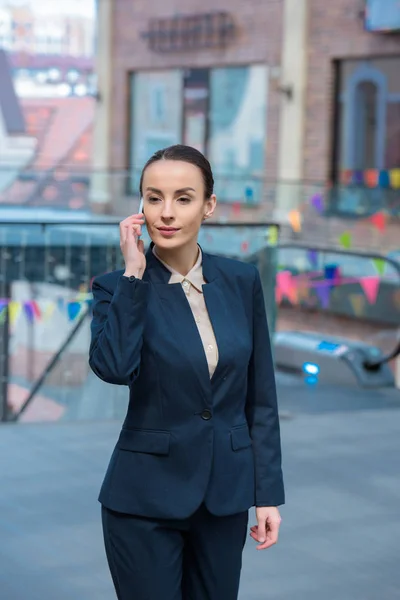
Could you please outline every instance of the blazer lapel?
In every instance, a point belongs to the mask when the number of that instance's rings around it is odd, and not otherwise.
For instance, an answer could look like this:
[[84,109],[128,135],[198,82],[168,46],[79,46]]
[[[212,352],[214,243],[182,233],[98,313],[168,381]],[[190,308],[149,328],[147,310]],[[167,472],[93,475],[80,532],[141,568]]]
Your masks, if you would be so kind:
[[225,373],[227,366],[226,361],[227,351],[230,342],[228,338],[229,328],[231,326],[227,306],[226,298],[223,293],[222,283],[219,277],[219,273],[212,256],[207,254],[203,253],[203,274],[204,278],[207,283],[203,286],[203,290],[206,306],[213,329],[217,344],[219,357],[216,369],[210,381],[214,383]]
[[182,360],[189,360],[206,397],[210,390],[210,380],[207,362],[202,342],[188,301],[180,283],[168,284],[171,274],[153,254],[151,245],[146,254],[146,269],[142,280],[151,282],[157,295],[163,303],[163,317],[168,320],[172,338],[176,341],[177,350],[182,354]]
[[208,366],[201,338],[188,301],[180,283],[169,285],[170,271],[154,256],[152,243],[146,254],[146,268],[143,279],[153,283],[155,291],[163,303],[164,313],[170,324],[171,333],[175,338],[183,357],[191,362],[198,380],[205,392],[209,392],[210,383],[215,383],[224,373],[227,367],[226,358],[230,342],[228,338],[230,324],[230,319],[226,301],[218,277],[218,273],[212,256],[203,253],[202,265],[204,278],[206,282],[203,286],[204,299],[216,340],[218,349],[218,364],[210,382]]

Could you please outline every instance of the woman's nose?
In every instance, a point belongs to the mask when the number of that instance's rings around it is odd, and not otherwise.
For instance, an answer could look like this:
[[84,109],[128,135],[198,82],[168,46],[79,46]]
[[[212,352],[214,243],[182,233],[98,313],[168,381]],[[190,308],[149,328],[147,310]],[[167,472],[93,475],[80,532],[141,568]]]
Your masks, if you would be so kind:
[[173,209],[172,204],[168,202],[164,202],[163,204],[162,213],[162,218],[167,219],[173,219],[174,217],[174,213]]

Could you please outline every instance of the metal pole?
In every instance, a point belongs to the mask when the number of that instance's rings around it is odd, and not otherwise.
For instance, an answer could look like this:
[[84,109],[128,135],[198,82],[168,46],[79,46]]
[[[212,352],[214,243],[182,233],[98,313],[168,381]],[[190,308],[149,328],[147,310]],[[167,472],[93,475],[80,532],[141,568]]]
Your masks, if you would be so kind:
[[[0,422],[6,422],[8,419],[9,408],[8,403],[8,389],[9,367],[9,340],[10,336],[9,315],[8,303],[0,318]],[[2,286],[5,292],[4,296],[6,300],[10,300],[11,288],[10,284],[6,283]]]

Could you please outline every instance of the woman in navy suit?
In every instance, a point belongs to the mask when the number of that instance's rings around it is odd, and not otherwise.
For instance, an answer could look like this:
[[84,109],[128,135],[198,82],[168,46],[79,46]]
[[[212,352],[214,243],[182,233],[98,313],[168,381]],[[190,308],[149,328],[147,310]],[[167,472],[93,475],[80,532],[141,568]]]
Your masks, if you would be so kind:
[[[278,506],[284,503],[279,422],[273,366],[263,295],[258,270],[252,265],[203,253],[197,242],[200,226],[215,210],[214,182],[209,162],[194,148],[178,145],[157,152],[144,167],[140,184],[144,212],[127,218],[120,225],[121,248],[126,269],[100,276],[93,281],[93,317],[89,364],[96,375],[106,382],[130,387],[129,407],[100,492],[105,549],[118,600],[237,600],[249,508],[255,506],[257,524],[249,529],[259,551],[277,543],[280,520]],[[152,243],[146,254],[140,236],[144,218]]]

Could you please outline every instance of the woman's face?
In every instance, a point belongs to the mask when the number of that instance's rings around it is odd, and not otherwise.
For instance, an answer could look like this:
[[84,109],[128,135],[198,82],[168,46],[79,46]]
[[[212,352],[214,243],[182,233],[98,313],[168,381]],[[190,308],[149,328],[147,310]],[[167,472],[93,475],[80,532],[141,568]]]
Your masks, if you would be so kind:
[[168,160],[160,160],[153,163],[146,168],[143,179],[143,203],[147,230],[152,240],[157,247],[164,249],[174,249],[197,244],[197,237],[202,221],[213,213],[216,202],[215,194],[206,200],[204,182],[201,170],[193,164],[184,161]]

